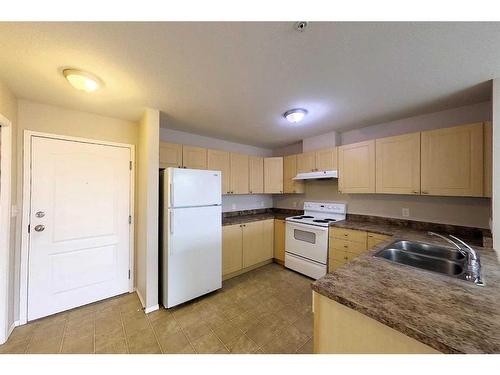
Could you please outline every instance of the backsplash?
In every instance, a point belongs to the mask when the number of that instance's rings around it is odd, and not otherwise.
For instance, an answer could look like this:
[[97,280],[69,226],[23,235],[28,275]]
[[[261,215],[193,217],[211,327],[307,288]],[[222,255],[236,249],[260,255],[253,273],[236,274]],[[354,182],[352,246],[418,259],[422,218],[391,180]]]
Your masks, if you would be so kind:
[[241,211],[268,208],[273,208],[273,199],[271,195],[255,194],[250,195],[224,195],[222,198],[222,212]]

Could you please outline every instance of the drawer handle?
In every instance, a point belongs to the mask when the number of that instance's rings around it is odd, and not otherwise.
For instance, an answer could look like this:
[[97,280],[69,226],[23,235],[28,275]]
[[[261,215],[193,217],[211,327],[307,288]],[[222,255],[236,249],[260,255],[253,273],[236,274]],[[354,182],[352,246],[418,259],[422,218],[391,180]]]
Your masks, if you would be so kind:
[[348,248],[348,246],[346,245],[344,245],[344,248]]

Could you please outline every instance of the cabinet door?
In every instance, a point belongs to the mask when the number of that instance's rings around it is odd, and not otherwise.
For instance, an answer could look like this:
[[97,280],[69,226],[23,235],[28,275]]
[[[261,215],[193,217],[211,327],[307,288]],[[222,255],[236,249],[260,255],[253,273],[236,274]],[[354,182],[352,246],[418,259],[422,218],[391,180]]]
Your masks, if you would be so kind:
[[452,196],[483,196],[483,124],[479,123],[468,125],[421,132],[421,193],[429,195]]
[[262,194],[264,191],[264,157],[249,156],[249,194]]
[[492,134],[492,123],[487,121],[484,125],[484,197],[491,197],[492,195]]
[[302,173],[311,172],[316,170],[316,156],[315,152],[308,152],[306,153],[298,154],[297,157],[297,173]]
[[267,260],[271,259],[273,255],[273,220],[264,220],[243,224],[243,269]]
[[367,249],[370,249],[382,242],[389,240],[392,237],[390,236],[374,233],[368,233],[367,238]]
[[231,153],[230,157],[231,163],[231,194],[249,194],[249,160],[248,155],[244,155],[235,153]]
[[222,273],[225,275],[241,270],[243,266],[242,260],[243,256],[242,229],[242,225],[229,225],[222,227]]
[[375,193],[375,140],[362,142],[341,146],[340,145],[338,155],[339,179],[339,191],[342,193]]
[[414,133],[398,136],[376,139],[376,193],[401,194],[420,194],[420,133]]
[[285,220],[280,220],[276,219],[274,222],[274,258],[283,263],[285,259]]
[[277,193],[283,193],[283,157],[273,157],[269,158],[264,158],[264,192],[272,194]]
[[198,147],[183,145],[183,167],[191,169],[207,169],[207,149]]
[[171,167],[178,168],[182,167],[182,144],[177,144],[165,142],[159,142],[159,166],[162,168],[166,168]]
[[304,193],[304,181],[296,181],[292,179],[297,175],[297,155],[292,155],[283,157],[283,193]]
[[337,169],[337,148],[329,148],[325,149],[319,150],[315,152],[315,168],[320,171],[335,170]]
[[230,180],[231,172],[230,157],[230,153],[228,152],[217,150],[211,150],[210,148],[207,152],[207,165],[209,170],[219,170],[223,173],[221,174],[222,186],[222,194],[229,194],[230,190]]

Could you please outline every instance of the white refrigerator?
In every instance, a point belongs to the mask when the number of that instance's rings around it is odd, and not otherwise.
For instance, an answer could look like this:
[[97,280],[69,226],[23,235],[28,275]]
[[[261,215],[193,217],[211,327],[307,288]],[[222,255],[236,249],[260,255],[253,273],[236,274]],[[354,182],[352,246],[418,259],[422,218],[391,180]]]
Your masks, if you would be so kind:
[[168,168],[160,173],[160,189],[162,193],[160,199],[162,206],[160,215],[161,227],[160,233],[161,253],[161,274],[160,287],[162,298],[162,303],[167,309],[223,287],[222,286],[222,218],[221,195],[221,171],[185,169],[179,168]]

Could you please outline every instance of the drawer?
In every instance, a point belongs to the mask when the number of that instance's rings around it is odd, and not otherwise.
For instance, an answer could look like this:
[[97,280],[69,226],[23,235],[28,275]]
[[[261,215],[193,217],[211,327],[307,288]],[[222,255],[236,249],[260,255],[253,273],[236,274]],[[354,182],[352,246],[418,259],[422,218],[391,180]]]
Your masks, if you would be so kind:
[[336,228],[334,227],[330,229],[330,237],[335,238],[347,240],[354,242],[364,243],[366,247],[367,236],[367,232],[341,228]]
[[337,250],[341,250],[358,255],[366,251],[367,249],[366,241],[364,242],[355,242],[342,239],[335,238],[331,238],[330,241],[330,248],[333,249]]
[[392,236],[389,236],[380,234],[372,233],[368,233],[367,238],[367,249],[370,249],[382,242],[389,240]]

